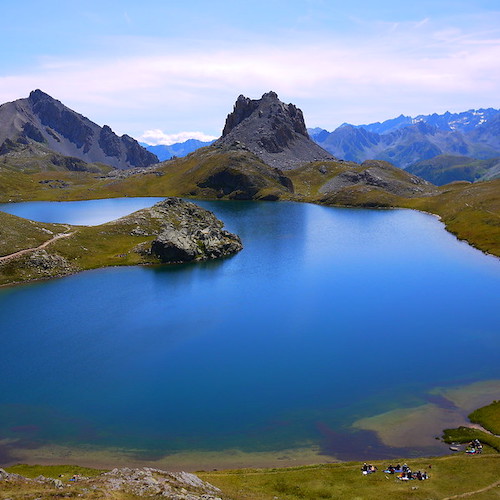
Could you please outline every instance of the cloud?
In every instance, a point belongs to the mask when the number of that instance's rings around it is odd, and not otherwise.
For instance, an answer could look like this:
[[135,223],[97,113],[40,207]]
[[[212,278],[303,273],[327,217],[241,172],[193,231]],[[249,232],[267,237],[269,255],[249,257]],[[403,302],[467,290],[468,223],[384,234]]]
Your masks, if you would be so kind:
[[152,145],[170,145],[184,142],[190,139],[195,139],[204,142],[208,142],[217,139],[217,137],[208,135],[202,132],[195,131],[191,132],[188,131],[171,134],[165,134],[161,129],[154,129],[152,130],[146,130],[139,138],[140,141]]
[[301,106],[309,124],[327,127],[347,121],[356,123],[382,119],[403,113],[412,114],[495,105],[500,91],[500,49],[498,29],[473,30],[458,26],[441,26],[429,19],[415,22],[371,23],[364,37],[336,36],[330,33],[304,34],[281,43],[262,39],[249,42],[244,37],[229,46],[218,43],[192,44],[182,47],[161,39],[126,39],[119,56],[114,55],[82,58],[44,58],[36,68],[0,78],[0,103],[25,96],[35,88],[40,88],[101,124],[108,123],[115,129],[136,136],[154,131],[161,134],[149,140],[172,140],[160,130],[204,130],[213,136],[220,132],[225,117],[239,93],[255,98],[270,90],[276,91],[282,99]]

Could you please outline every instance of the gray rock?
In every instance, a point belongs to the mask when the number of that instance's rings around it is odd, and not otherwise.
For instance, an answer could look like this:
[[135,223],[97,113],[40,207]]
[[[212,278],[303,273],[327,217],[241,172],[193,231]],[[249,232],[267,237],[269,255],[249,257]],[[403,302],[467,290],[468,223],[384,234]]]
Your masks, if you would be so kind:
[[292,169],[308,162],[320,160],[336,160],[333,156],[310,139],[306,128],[302,111],[292,104],[286,104],[280,101],[276,93],[271,91],[263,95],[260,100],[252,100],[241,95],[237,99],[232,113],[228,114],[222,137],[214,143],[217,147],[228,148],[245,148],[252,152],[268,165],[284,170]]
[[175,500],[220,500],[220,490],[212,485],[203,481],[193,474],[183,472],[173,473],[151,468],[134,469],[126,468],[121,469],[115,469],[98,477],[95,480],[101,488],[116,491],[122,491],[139,496],[149,496],[156,495]]
[[63,484],[61,480],[59,479],[53,479],[52,482],[53,486],[59,489],[63,488]]
[[243,248],[239,237],[223,229],[223,224],[210,212],[192,203],[175,198],[170,198],[157,204],[151,209],[152,215],[162,219],[162,229],[151,245],[151,253],[164,263],[185,262],[218,258],[234,254]]

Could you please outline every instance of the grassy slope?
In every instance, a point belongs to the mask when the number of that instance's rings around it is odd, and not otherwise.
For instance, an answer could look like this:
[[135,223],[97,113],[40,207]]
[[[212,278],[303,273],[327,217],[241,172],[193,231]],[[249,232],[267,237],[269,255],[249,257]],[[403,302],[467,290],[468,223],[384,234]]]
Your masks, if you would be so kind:
[[438,196],[412,200],[400,204],[404,206],[427,211],[439,215],[446,226],[447,230],[479,249],[500,257],[500,179],[490,181],[472,184],[464,183],[456,183],[442,187]]
[[454,442],[463,443],[468,443],[474,439],[478,439],[483,443],[500,453],[500,401],[494,401],[489,405],[485,406],[474,411],[468,416],[470,421],[480,425],[489,432],[485,432],[479,429],[471,427],[466,427],[462,426],[455,429],[445,429],[443,437],[444,441],[450,443]]
[[149,174],[136,176],[115,182],[102,184],[99,188],[99,197],[110,195],[115,196],[137,196],[139,192],[141,196],[186,196],[204,198],[219,198],[223,197],[217,190],[199,187],[205,180],[220,172],[225,171],[244,175],[244,182],[251,184],[259,178],[262,182],[255,186],[260,189],[253,198],[257,199],[272,192],[284,194],[287,190],[272,177],[270,168],[254,155],[244,150],[235,150],[227,152],[211,147],[205,147],[187,156],[159,164],[154,170],[162,175]]
[[474,423],[480,424],[484,428],[493,433],[500,436],[500,401],[493,401],[491,404],[476,410],[469,415],[469,419]]
[[[29,248],[35,246],[37,242],[30,235],[25,226],[38,235],[37,229],[42,227],[49,226],[59,232],[75,232],[69,237],[55,241],[44,249],[52,255],[57,255],[65,259],[65,265],[42,266],[33,264],[31,260],[32,252],[0,264],[0,285],[62,275],[81,270],[107,266],[126,265],[133,265],[143,263],[153,263],[158,261],[137,251],[142,245],[152,241],[153,236],[140,234],[134,235],[133,230],[139,225],[135,217],[131,216],[108,223],[93,227],[79,226],[54,225],[35,223],[9,215],[8,219],[23,223],[14,226],[19,229],[17,236],[17,246],[21,248]],[[140,221],[141,228],[151,234],[158,231],[158,221],[151,218],[146,218]],[[0,221],[8,215],[0,212]],[[11,231],[12,241],[16,239]],[[42,242],[50,238],[45,237]]]
[[[198,474],[201,478],[220,488],[232,499],[272,500],[278,498],[282,500],[296,500],[300,499],[315,500],[339,498],[346,499],[369,500],[377,498],[404,499],[442,499],[449,496],[482,489],[499,480],[500,455],[465,456],[461,455],[406,461],[412,470],[427,470],[431,477],[426,481],[400,481],[395,476],[382,473],[383,469],[388,466],[388,462],[376,461],[372,463],[378,467],[379,471],[373,475],[363,476],[360,471],[360,463],[344,463],[282,469],[266,469],[223,471]],[[485,498],[500,498],[500,488],[489,490],[490,496]]]
[[26,248],[35,247],[49,240],[55,235],[59,233],[63,233],[67,231],[67,226],[59,224],[40,223],[32,221],[6,213],[0,211],[0,256],[7,255]]
[[[377,473],[367,476],[361,475],[359,462],[352,462],[279,469],[249,469],[207,472],[203,472],[196,474],[202,479],[220,488],[223,492],[223,499],[279,500],[318,500],[335,498],[365,500],[377,498],[404,499],[442,499],[452,496],[485,489],[499,481],[500,454],[485,454],[477,456],[461,455],[411,460],[406,461],[413,470],[426,470],[430,475],[430,480],[401,482],[395,476],[382,473],[388,462],[376,461],[372,463],[380,469]],[[42,475],[51,478],[58,478],[61,473],[65,476],[61,479],[65,484],[74,473],[91,478],[103,471],[72,466],[33,466],[19,465],[5,469],[9,472],[32,478]],[[56,498],[68,490],[57,490],[45,485],[15,486],[4,483],[0,491],[0,499],[13,498]],[[81,494],[83,498],[101,498],[97,492],[92,492],[85,488],[85,483],[77,482],[72,487],[71,494]],[[472,497],[489,499],[500,498],[500,488],[494,487]],[[130,498],[118,492],[116,498]]]
[[41,200],[52,201],[91,199],[130,196],[177,196],[205,198],[220,198],[220,193],[216,190],[197,186],[214,174],[226,170],[244,176],[244,181],[249,185],[255,184],[258,192],[252,197],[258,199],[271,193],[284,194],[288,191],[272,176],[272,170],[257,157],[245,150],[235,150],[228,152],[208,147],[199,149],[193,154],[156,165],[147,173],[142,173],[126,178],[102,178],[99,173],[58,171],[33,171],[23,172],[18,169],[4,168],[0,165],[0,202]]

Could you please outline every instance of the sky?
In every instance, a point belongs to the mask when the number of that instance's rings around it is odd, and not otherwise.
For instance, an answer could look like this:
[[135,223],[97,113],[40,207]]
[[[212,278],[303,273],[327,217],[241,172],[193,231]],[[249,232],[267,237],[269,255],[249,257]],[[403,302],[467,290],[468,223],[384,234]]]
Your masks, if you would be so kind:
[[303,110],[307,126],[333,130],[344,122],[359,124],[381,121],[404,114],[412,116],[500,106],[500,0],[420,0],[416,2],[359,0],[355,2],[329,0],[177,1],[165,0],[87,0],[83,2],[71,0],[2,1],[2,28],[0,32],[0,104],[28,96],[37,87],[102,126],[107,123],[118,135],[125,133],[150,144],[168,144],[192,138],[206,140],[220,136],[226,117],[240,93],[255,100],[272,89],[285,102],[294,104]]

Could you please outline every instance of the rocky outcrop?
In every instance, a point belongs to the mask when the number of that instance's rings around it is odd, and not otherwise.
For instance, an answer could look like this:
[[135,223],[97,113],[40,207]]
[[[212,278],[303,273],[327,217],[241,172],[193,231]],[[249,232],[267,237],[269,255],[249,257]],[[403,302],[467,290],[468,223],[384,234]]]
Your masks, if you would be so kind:
[[126,468],[121,469],[113,469],[111,472],[103,474],[95,481],[104,488],[111,491],[120,491],[139,496],[148,496],[158,495],[169,499],[184,500],[220,500],[221,491],[212,485],[199,479],[196,475],[184,472],[173,473],[151,468],[132,469]]
[[286,104],[280,101],[276,93],[271,91],[263,95],[260,100],[252,100],[242,95],[238,97],[233,110],[227,117],[222,136],[214,145],[229,148],[236,144],[242,144],[263,161],[269,165],[283,170],[295,168],[305,163],[318,160],[331,160],[335,159],[332,155],[320,147],[310,139],[306,128],[302,111],[292,104]]
[[[34,90],[27,98],[0,105],[0,154],[6,154],[15,151],[25,154],[38,155],[47,151],[77,158],[89,163],[99,162],[120,169],[126,169],[134,167],[144,167],[158,162],[157,156],[148,151],[132,138],[126,135],[119,137],[107,126],[101,127],[88,119],[65,106],[60,102],[40,90]],[[35,148],[20,148],[21,145],[33,145]]]
[[242,249],[242,245],[239,237],[223,229],[223,223],[210,212],[199,207],[192,203],[175,198],[170,198],[157,204],[150,209],[152,216],[163,220],[160,232],[151,245],[151,253],[165,263],[182,262],[219,258],[233,254]]
[[115,469],[91,478],[78,476],[71,478],[54,479],[41,476],[34,479],[29,479],[17,474],[8,473],[0,468],[0,488],[6,489],[11,488],[18,493],[24,488],[31,493],[31,497],[36,498],[63,497],[67,496],[85,498],[113,498],[117,495],[132,495],[136,497],[162,498],[173,500],[221,500],[221,491],[211,484],[201,480],[194,474],[183,472],[167,472],[162,470],[144,467],[135,469],[127,468]]
[[399,169],[384,161],[370,160],[361,164],[362,170],[358,171],[354,170],[346,170],[325,183],[318,191],[323,194],[329,194],[338,192],[345,188],[356,186],[363,187],[377,188],[386,192],[397,196],[406,197],[426,196],[430,195],[437,194],[437,189],[430,183],[416,176],[410,174]]

